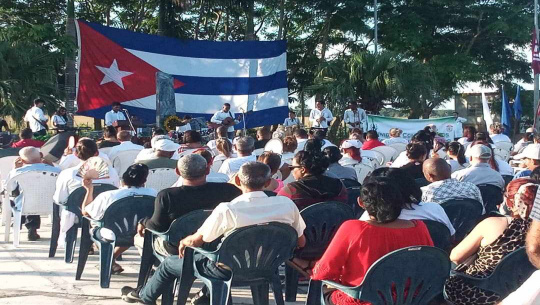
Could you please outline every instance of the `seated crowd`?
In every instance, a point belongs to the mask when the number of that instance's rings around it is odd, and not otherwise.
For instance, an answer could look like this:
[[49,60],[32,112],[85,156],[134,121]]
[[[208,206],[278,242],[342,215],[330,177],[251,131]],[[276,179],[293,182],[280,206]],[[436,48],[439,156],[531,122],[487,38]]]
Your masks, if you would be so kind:
[[[150,142],[144,146],[133,143],[130,132],[106,128],[101,143],[81,137],[73,148],[67,148],[56,166],[45,160],[37,148],[42,144],[32,140],[32,134],[21,130],[21,140],[13,145],[22,148],[7,181],[26,171],[49,171],[59,173],[53,199],[56,204],[66,205],[70,194],[81,187],[87,191],[80,207],[83,215],[99,221],[114,201],[131,196],[144,195],[155,197],[153,215],[139,221],[134,241],[136,248],[143,249],[146,228],[158,232],[166,232],[174,220],[195,210],[211,210],[211,214],[197,231],[179,241],[179,247],[159,237],[152,240],[154,251],[166,257],[143,287],[123,287],[121,294],[124,301],[152,304],[184,273],[183,258],[186,247],[199,247],[219,240],[236,229],[252,225],[277,222],[289,225],[297,232],[297,248],[306,247],[305,224],[301,211],[315,204],[331,201],[361,209],[363,213],[359,219],[345,221],[338,229],[323,255],[316,260],[290,259],[291,266],[310,275],[313,280],[332,280],[348,286],[356,286],[362,283],[367,271],[378,259],[395,250],[410,246],[437,246],[426,222],[437,222],[447,229],[451,238],[450,260],[457,265],[456,270],[478,278],[488,277],[505,256],[525,246],[533,265],[540,269],[540,193],[536,197],[540,175],[540,138],[529,131],[507,154],[521,165],[512,167],[500,154],[499,142],[511,142],[497,122],[491,129],[492,134],[478,133],[472,125],[464,128],[464,137],[447,143],[437,133],[434,125],[417,132],[409,141],[402,137],[400,128],[391,128],[388,139],[380,141],[378,132],[372,129],[364,135],[361,129],[351,128],[349,137],[336,145],[330,141],[322,130],[311,132],[299,128],[292,131],[278,130],[273,133],[269,127],[259,129],[255,137],[241,136],[229,141],[227,127],[218,127],[215,140],[205,143],[199,132],[191,130],[185,132],[181,144],[176,144],[162,129],[156,129]],[[445,295],[454,304],[515,304],[516,295],[502,296],[467,283],[457,276],[451,276],[446,280]],[[462,239],[454,238],[461,225],[450,219],[445,209],[445,203],[455,199],[466,199],[482,206],[482,215],[471,215],[477,226]],[[193,261],[208,275],[218,279],[231,278],[231,268],[214,263],[204,256],[196,254]],[[167,169],[177,179],[161,190],[145,186],[154,169]],[[324,293],[325,303],[338,305],[371,304],[354,298],[339,290],[330,289]],[[81,175],[81,169],[92,158],[102,158],[109,176],[98,179],[90,175]],[[29,240],[39,240],[40,216],[25,216]],[[13,209],[19,209],[24,195],[15,183],[7,185]],[[77,221],[76,215],[66,210],[62,210],[61,234],[65,234]],[[482,191],[486,185],[495,187],[501,197],[500,202],[488,203]],[[191,300],[192,304],[209,304],[209,289],[205,287]],[[272,138],[279,138],[284,147],[281,153],[263,151]],[[94,183],[109,184],[119,188],[94,195]],[[382,158],[382,147],[392,147],[394,154],[391,159]],[[113,255],[115,259],[129,248],[117,246]],[[112,273],[117,274],[124,270],[118,263],[113,262]],[[351,185],[361,187],[360,192],[353,196]],[[527,289],[526,293],[533,293],[535,289]]]

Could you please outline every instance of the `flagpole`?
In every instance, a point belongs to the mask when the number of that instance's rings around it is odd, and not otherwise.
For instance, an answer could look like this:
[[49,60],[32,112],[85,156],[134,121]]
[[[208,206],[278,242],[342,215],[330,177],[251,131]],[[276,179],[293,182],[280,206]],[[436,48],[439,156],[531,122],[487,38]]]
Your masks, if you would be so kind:
[[[535,129],[537,125],[538,115],[538,102],[540,98],[539,90],[540,80],[540,75],[533,72],[534,74],[534,110],[533,108],[534,114],[534,120],[533,125]],[[534,23],[536,40],[536,44],[538,47],[539,37],[538,13],[538,0],[534,0]],[[534,59],[533,57],[533,61],[534,63]]]

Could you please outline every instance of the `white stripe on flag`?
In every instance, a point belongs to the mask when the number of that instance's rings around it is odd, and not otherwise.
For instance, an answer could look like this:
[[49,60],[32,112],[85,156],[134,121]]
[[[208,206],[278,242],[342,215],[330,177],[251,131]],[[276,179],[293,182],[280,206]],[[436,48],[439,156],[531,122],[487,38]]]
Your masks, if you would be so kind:
[[[248,95],[192,95],[175,93],[176,112],[197,113],[203,113],[212,114],[220,110],[223,104],[227,102],[231,104],[231,111],[234,113],[240,113],[240,107],[247,109]],[[253,106],[253,111],[258,111],[278,107],[286,106],[288,102],[287,97],[288,92],[287,88],[283,88],[254,95]],[[155,110],[156,100],[156,96],[152,95],[147,97],[122,103],[123,105],[135,107]]]
[[286,70],[286,52],[277,57],[260,59],[217,59],[184,57],[160,54],[128,49],[126,50],[163,72],[174,75],[178,75],[202,77],[250,77],[250,64],[253,60],[257,65],[257,71],[256,75],[251,75],[251,77],[260,77],[272,75],[277,72]]

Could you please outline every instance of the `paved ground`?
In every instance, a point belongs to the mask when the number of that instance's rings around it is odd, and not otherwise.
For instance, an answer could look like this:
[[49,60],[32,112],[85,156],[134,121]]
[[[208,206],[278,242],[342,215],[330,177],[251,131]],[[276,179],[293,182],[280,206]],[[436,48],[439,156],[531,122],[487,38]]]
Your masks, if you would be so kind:
[[[124,261],[119,262],[125,270],[121,275],[112,276],[110,289],[100,289],[99,282],[98,255],[90,256],[81,280],[75,281],[76,257],[73,264],[67,264],[63,262],[64,249],[58,250],[55,258],[48,258],[48,253],[51,229],[49,219],[42,217],[42,228],[39,232],[42,240],[35,242],[29,242],[26,238],[26,228],[21,231],[21,245],[17,248],[13,248],[12,243],[4,243],[4,227],[0,231],[0,304],[26,304],[30,305],[39,304],[74,304],[83,305],[98,304],[102,305],[115,304],[126,304],[120,298],[120,288],[126,285],[135,286],[137,279],[140,259],[134,248],[130,249],[124,256]],[[250,289],[246,288],[233,289],[233,303],[238,304],[252,304]],[[287,304],[295,304],[299,305],[304,303],[306,287],[300,287],[297,302]],[[195,293],[201,286],[201,282],[196,282],[191,293]],[[270,304],[275,304],[271,293]]]

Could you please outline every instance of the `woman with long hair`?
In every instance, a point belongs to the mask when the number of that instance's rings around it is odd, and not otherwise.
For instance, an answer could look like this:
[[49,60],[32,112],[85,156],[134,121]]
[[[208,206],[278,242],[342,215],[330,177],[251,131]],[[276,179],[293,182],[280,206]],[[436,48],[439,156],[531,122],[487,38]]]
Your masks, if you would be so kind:
[[448,158],[449,159],[445,161],[451,166],[451,171],[452,173],[458,170],[466,168],[469,165],[466,157],[465,156],[465,149],[463,145],[456,141],[452,141],[454,142],[447,143],[445,148]]
[[62,107],[59,107],[55,113],[52,118],[52,123],[55,128],[59,131],[65,131],[67,127],[68,121],[67,111],[65,107],[61,106]]

